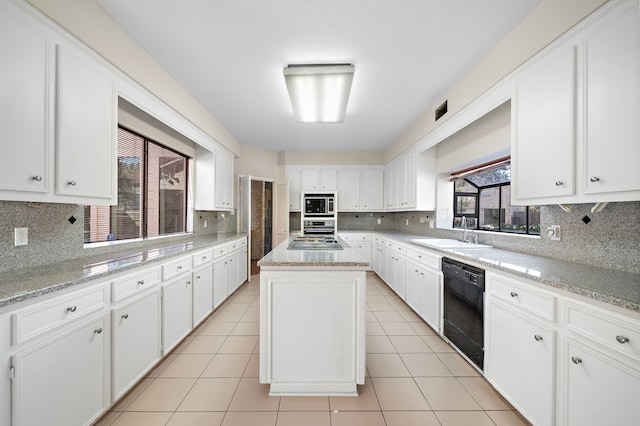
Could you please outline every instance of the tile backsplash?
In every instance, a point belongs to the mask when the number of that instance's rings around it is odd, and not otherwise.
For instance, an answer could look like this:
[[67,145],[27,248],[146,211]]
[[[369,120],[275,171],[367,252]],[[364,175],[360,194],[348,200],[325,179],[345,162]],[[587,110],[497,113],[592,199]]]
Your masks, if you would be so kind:
[[[599,213],[591,213],[592,204],[573,205],[573,210],[570,214],[555,206],[541,206],[541,237],[526,237],[487,232],[479,232],[480,242],[504,249],[598,266],[640,273],[640,202],[611,203]],[[87,249],[83,248],[83,206],[67,204],[46,204],[0,201],[0,272],[81,257],[137,248],[141,246],[157,244],[157,240]],[[435,212],[379,213],[339,213],[339,230],[377,230],[398,231],[443,238],[459,238],[459,231],[430,228],[429,223],[435,220]],[[236,231],[237,216],[226,212],[193,211],[193,230],[195,235],[209,235]],[[13,243],[15,227],[29,227],[29,245],[16,247]],[[562,240],[552,241],[544,235],[546,227],[558,224],[562,230]],[[290,213],[290,230],[300,229],[300,213]],[[72,216],[77,220],[72,224],[69,220]]]
[[[161,239],[91,248],[83,248],[84,218],[84,207],[72,204],[35,203],[0,201],[0,268],[0,272],[28,267],[32,267],[64,260],[132,249],[176,240],[185,239],[184,235]],[[193,234],[197,236],[236,231],[236,216],[227,212],[193,211]],[[28,246],[14,246],[14,231],[15,227],[28,227]],[[207,228],[203,227],[206,220]],[[76,220],[69,221],[72,217]]]

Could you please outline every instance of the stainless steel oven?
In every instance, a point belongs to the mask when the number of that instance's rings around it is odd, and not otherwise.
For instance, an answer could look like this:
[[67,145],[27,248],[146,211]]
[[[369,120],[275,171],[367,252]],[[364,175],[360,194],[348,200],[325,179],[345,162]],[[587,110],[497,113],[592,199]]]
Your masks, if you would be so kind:
[[336,223],[335,219],[304,219],[303,222],[303,235],[318,234],[336,234]]
[[444,277],[443,317],[443,328],[444,336],[481,370],[483,370],[484,346],[483,313],[484,309],[485,271],[481,269],[444,257],[442,261],[442,270]]

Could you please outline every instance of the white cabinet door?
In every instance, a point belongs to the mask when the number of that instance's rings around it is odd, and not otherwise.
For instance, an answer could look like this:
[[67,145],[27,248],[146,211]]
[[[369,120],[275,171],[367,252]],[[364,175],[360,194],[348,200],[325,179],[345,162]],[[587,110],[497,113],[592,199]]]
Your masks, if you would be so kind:
[[407,262],[406,287],[406,302],[411,308],[420,313],[421,287],[421,281],[420,274],[424,268],[412,262]]
[[348,169],[338,171],[338,211],[358,211],[361,209],[360,200],[360,170]]
[[240,259],[239,255],[239,251],[235,251],[228,254],[227,259],[228,264],[227,267],[227,294],[230,295],[239,285],[238,278],[239,276],[238,271],[238,267]]
[[50,73],[50,57],[47,41],[44,37],[5,14],[0,13],[0,62],[2,66],[2,77],[0,81],[0,127],[3,133],[2,140],[3,157],[7,159],[0,168],[0,189],[8,190],[46,192],[49,187],[48,161],[50,153],[50,134],[47,124],[51,114],[51,99],[52,93]]
[[567,345],[566,355],[562,362],[565,366],[567,389],[563,390],[567,400],[565,424],[569,426],[593,426],[606,424],[615,425],[636,425],[640,416],[640,405],[638,401],[640,386],[640,370],[637,363],[633,366],[626,364],[615,358],[593,349],[589,346],[571,340]]
[[320,180],[320,190],[325,191],[336,191],[337,187],[337,169],[321,169],[319,174]]
[[116,204],[116,105],[114,85],[101,66],[88,57],[58,45],[57,54],[58,67],[57,84],[57,116],[56,161],[57,167],[56,190],[58,194],[99,199],[93,204]]
[[585,193],[595,193],[640,190],[640,168],[637,163],[640,158],[640,15],[638,9],[638,2],[631,2],[619,12],[617,17],[593,34],[585,43],[585,78],[586,126],[585,139],[586,161],[585,173],[582,178],[585,186]]
[[554,424],[556,332],[538,321],[516,312],[490,299],[487,305],[488,322],[486,349],[486,374],[497,389],[529,420],[535,424],[547,425]]
[[227,257],[223,256],[215,260],[213,266],[213,271],[214,275],[213,280],[213,306],[215,310],[228,296],[227,282],[228,278],[228,267]]
[[514,204],[526,204],[525,200],[534,200],[539,198],[567,196],[575,193],[575,61],[575,48],[571,47],[544,59],[527,71],[526,78],[516,87],[512,109],[512,122],[513,126],[512,151],[513,172],[512,177],[512,200]]
[[123,304],[112,310],[112,390],[113,400],[118,399],[136,383],[141,377],[160,357],[160,293],[157,289],[145,296]]
[[234,173],[233,164],[233,156],[222,149],[217,149],[215,153],[215,208],[228,210],[233,208]]
[[188,276],[176,279],[162,286],[162,339],[163,353],[166,354],[190,332],[192,328],[192,282],[191,273]]
[[355,242],[351,244],[355,249],[359,255],[369,262],[370,266],[369,268],[371,271],[372,257],[372,242]]
[[248,249],[245,244],[240,250],[238,254],[238,281],[239,285],[243,284],[247,280],[248,276]]
[[441,272],[428,268],[422,268],[420,271],[420,303],[418,311],[421,316],[432,328],[438,332],[441,330],[441,321],[442,315],[441,311],[442,297],[442,288],[443,276]]
[[15,379],[13,383],[13,424],[23,426],[39,426],[43,425],[60,426],[89,424],[107,408],[109,399],[107,392],[108,366],[108,324],[106,315],[75,326],[62,334],[16,354],[13,358],[13,364],[15,368]]
[[316,169],[305,169],[307,168],[301,170],[301,187],[302,191],[320,191],[320,171]]
[[211,313],[213,309],[213,266],[209,263],[208,265],[193,271],[193,289],[192,324],[194,328],[197,325]]
[[384,173],[382,169],[365,169],[360,171],[360,185],[359,189],[361,210],[365,211],[378,210],[383,210],[384,208],[383,192],[384,184]]
[[416,188],[417,184],[416,167],[416,156],[415,151],[411,151],[402,156],[400,163],[400,176],[398,184],[399,186],[398,190],[401,195],[400,202],[400,208],[405,209],[415,209],[416,205]]
[[195,152],[194,165],[194,206],[196,210],[213,210],[216,208],[215,203],[215,183],[216,177],[215,170],[215,152],[210,151],[200,147],[197,147]]
[[287,172],[289,195],[289,211],[300,211],[301,207],[301,196],[302,174],[301,170],[297,169],[289,169]]

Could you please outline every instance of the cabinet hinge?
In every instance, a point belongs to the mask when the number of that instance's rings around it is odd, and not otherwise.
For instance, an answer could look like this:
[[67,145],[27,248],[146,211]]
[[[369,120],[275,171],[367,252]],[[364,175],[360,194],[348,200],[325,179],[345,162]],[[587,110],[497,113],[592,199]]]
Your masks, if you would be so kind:
[[14,381],[15,379],[15,368],[14,366],[10,366],[8,373],[8,377],[10,381]]

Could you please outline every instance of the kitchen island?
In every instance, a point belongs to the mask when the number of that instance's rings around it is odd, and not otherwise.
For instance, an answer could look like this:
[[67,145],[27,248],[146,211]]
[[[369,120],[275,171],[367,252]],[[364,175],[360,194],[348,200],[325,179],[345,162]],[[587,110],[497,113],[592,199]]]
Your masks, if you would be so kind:
[[257,263],[261,267],[260,282],[260,383],[270,384],[270,395],[317,396],[357,396],[357,384],[364,384],[365,370],[365,309],[366,271],[370,264],[358,255],[355,250],[339,239],[340,248],[322,248],[288,249],[292,239],[284,242]]

